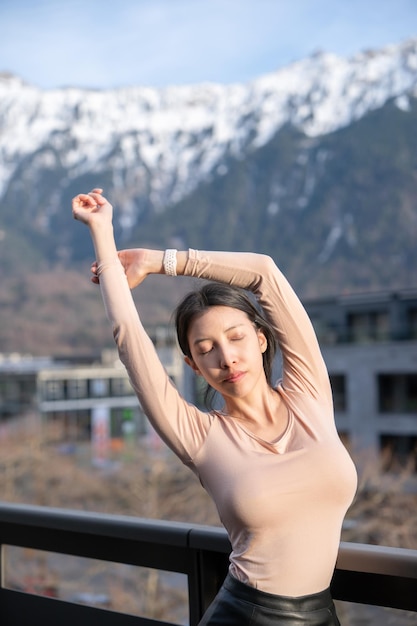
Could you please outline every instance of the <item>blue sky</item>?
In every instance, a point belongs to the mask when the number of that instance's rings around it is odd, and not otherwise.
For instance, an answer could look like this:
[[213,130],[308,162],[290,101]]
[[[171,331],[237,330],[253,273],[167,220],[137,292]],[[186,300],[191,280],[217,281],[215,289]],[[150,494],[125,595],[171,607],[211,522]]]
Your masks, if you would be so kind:
[[209,81],[223,83],[244,82],[288,64],[319,49],[348,57],[363,49],[376,48],[417,36],[417,0],[100,0],[0,0],[0,71],[8,71],[39,87],[48,89],[68,85],[97,88],[108,88],[133,85],[161,86]]

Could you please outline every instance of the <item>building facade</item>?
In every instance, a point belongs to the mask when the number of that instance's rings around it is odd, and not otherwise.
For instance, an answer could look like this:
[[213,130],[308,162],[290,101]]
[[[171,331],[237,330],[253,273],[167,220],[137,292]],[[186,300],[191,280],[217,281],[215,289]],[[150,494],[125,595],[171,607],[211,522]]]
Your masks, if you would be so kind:
[[[116,440],[131,436],[147,434],[150,430],[147,421],[124,368],[115,350],[106,350],[98,357],[42,358],[20,355],[0,355],[0,421],[4,422],[29,413],[39,414],[44,425],[48,426],[45,432],[50,440],[73,442],[88,440]],[[162,364],[182,394],[186,395],[184,369],[184,364],[171,331],[165,328],[159,328],[151,335]]]
[[352,450],[381,458],[383,468],[390,471],[396,471],[406,467],[415,473],[417,469],[417,291],[410,290],[405,292],[342,296],[337,298],[304,303],[316,329],[332,383],[338,430]]

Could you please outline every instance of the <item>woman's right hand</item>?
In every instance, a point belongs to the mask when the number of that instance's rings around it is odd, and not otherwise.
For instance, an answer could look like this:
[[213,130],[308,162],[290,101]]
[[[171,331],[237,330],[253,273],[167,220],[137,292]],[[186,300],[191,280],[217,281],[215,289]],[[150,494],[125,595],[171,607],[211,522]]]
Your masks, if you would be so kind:
[[78,194],[72,201],[72,212],[74,219],[78,220],[90,227],[92,227],[100,221],[106,220],[111,223],[112,219],[112,206],[102,194],[102,189],[96,188],[87,194]]
[[[118,251],[119,259],[124,268],[130,289],[133,289],[143,282],[148,275],[152,273],[161,273],[163,252],[138,248]],[[94,262],[91,267],[93,275],[92,280],[95,284],[99,284],[99,278],[97,274],[98,263]]]

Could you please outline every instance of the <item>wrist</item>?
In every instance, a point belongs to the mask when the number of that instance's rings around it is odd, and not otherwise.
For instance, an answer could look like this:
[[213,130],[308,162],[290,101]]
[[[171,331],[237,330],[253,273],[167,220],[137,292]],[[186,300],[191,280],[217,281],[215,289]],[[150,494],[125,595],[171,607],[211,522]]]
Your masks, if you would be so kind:
[[144,267],[147,274],[164,274],[164,266],[163,264],[164,252],[159,250],[150,249],[146,249],[142,251],[145,253],[144,260]]
[[110,233],[113,237],[114,227],[111,219],[104,219],[91,219],[88,224],[90,231],[92,235],[96,234],[98,235],[106,233]]
[[98,222],[90,225],[90,232],[96,256],[97,262],[108,259],[113,257],[117,257],[117,250],[114,238],[114,232],[112,222],[104,223]]

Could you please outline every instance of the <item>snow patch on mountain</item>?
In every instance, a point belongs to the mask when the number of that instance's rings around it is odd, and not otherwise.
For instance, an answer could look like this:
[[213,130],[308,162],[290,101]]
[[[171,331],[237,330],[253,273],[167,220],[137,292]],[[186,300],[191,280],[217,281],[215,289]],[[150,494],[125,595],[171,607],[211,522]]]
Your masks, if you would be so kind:
[[242,158],[250,151],[265,145],[285,123],[291,123],[310,136],[320,136],[348,125],[391,99],[405,112],[410,105],[408,96],[417,96],[417,39],[373,51],[362,52],[347,60],[328,53],[318,53],[246,84],[173,86],[161,89],[138,87],[101,91],[72,88],[43,91],[13,76],[0,74],[0,197],[25,158],[43,152],[42,167],[54,169],[57,163],[66,171],[67,181],[89,172],[112,171],[112,190],[131,190],[126,195],[124,218],[127,224],[134,219],[135,206],[131,199],[145,190],[154,209],[161,210],[190,193],[199,183],[213,175],[225,175],[230,158]]

